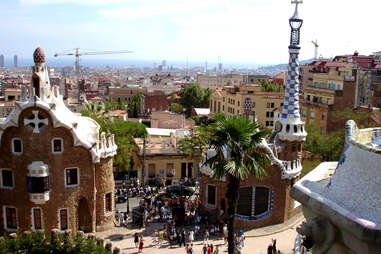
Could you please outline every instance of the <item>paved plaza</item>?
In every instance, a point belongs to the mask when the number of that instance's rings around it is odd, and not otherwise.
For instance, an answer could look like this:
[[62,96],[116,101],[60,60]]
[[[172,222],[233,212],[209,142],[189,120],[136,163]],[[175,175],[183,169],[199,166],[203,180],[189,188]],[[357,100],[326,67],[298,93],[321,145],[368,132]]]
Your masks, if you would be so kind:
[[[283,254],[293,254],[294,241],[297,234],[294,228],[303,221],[304,218],[301,213],[285,223],[261,228],[248,231],[245,232],[245,246],[241,254],[267,254],[267,247],[273,238],[277,239],[277,247]],[[162,245],[160,246],[152,242],[153,238],[152,236],[155,229],[162,228],[163,224],[161,223],[152,223],[146,228],[141,229],[128,227],[116,227],[111,230],[97,233],[97,236],[111,240],[113,244],[119,246],[123,253],[139,253],[135,246],[133,237],[136,231],[144,236],[144,246],[143,253],[150,254],[169,254],[186,253],[184,247],[178,247],[178,245],[170,247],[167,241],[164,241]],[[208,243],[212,243],[215,246],[219,246],[220,253],[227,253],[227,245],[224,245],[224,240],[220,237],[218,238],[214,238]],[[202,254],[203,241],[198,240],[194,242],[194,254]]]

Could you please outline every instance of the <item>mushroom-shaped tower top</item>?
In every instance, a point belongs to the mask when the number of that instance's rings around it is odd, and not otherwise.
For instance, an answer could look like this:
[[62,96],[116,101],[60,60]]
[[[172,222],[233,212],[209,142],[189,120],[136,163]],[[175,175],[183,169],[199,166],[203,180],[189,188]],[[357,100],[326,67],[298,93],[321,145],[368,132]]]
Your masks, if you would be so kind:
[[34,52],[33,56],[35,64],[36,63],[45,63],[45,53],[39,46]]

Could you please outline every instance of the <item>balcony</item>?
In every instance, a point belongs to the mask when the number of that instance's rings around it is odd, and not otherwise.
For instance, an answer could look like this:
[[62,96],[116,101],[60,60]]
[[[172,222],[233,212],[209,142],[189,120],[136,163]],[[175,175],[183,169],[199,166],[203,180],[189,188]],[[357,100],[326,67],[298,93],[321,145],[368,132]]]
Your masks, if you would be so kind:
[[355,81],[355,77],[353,76],[345,75],[344,77],[344,81],[350,82],[354,82]]
[[29,197],[30,201],[36,204],[43,204],[48,201],[49,201],[50,197],[50,191],[47,191],[43,193],[29,193]]
[[37,204],[42,204],[50,200],[49,181],[49,170],[48,165],[40,161],[34,161],[28,165],[28,169],[29,173],[27,177],[27,187],[29,195],[30,201]]

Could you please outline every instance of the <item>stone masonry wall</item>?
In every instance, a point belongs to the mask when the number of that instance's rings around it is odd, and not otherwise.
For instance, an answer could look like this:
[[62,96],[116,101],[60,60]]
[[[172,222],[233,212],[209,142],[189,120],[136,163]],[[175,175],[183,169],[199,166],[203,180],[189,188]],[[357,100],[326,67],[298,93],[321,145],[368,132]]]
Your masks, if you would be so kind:
[[[115,185],[114,181],[113,174],[112,158],[110,157],[102,160],[96,164],[96,191],[97,189],[96,196],[96,230],[101,231],[106,230],[113,227],[114,215],[114,189]],[[110,212],[106,211],[105,202],[105,196],[107,193],[111,193],[112,199],[112,211]]]
[[[53,128],[52,121],[48,112],[38,108],[30,108],[25,110],[20,114],[19,123],[19,127],[11,127],[6,129],[2,136],[0,148],[0,169],[11,169],[13,173],[14,183],[14,188],[10,190],[0,188],[0,235],[4,230],[4,206],[12,206],[17,208],[17,220],[18,226],[21,231],[31,229],[32,222],[31,211],[32,207],[38,207],[42,208],[42,215],[43,227],[47,229],[58,228],[58,209],[63,208],[69,208],[69,229],[75,231],[78,227],[78,220],[77,216],[79,200],[84,199],[89,207],[89,211],[93,211],[94,188],[93,184],[94,180],[93,167],[89,151],[82,147],[73,147],[73,139],[68,129],[62,127],[58,128]],[[34,161],[41,161],[49,166],[49,178],[50,200],[43,204],[39,205],[30,201],[27,186],[28,165]],[[40,128],[40,133],[33,133],[31,126],[24,126],[23,122],[25,117],[29,118],[32,114],[32,110],[39,110],[39,114],[44,118],[48,118],[48,125],[45,125]],[[70,168],[78,166],[80,174],[80,183],[78,187],[65,187],[65,181],[64,174],[65,168]],[[62,138],[64,141],[64,150],[62,154],[52,154],[52,138]],[[14,155],[11,151],[11,140],[16,137],[22,139],[23,151],[21,155]],[[96,220],[91,212],[88,215],[92,220]]]
[[[236,219],[236,226],[239,228],[254,228],[283,222],[289,219],[292,212],[294,201],[289,195],[289,191],[291,184],[291,180],[281,180],[281,172],[276,166],[271,166],[266,170],[267,174],[263,179],[257,179],[253,176],[241,182],[241,187],[250,186],[260,186],[272,188],[274,192],[273,207],[272,213],[267,217],[257,220],[246,220]],[[203,203],[203,208],[212,214],[214,214],[220,210],[221,203],[221,199],[225,198],[227,189],[226,182],[218,181],[205,176],[203,176],[201,180],[201,189],[200,196]],[[216,192],[217,198],[217,207],[211,207],[206,204],[206,184],[214,184],[217,188]]]

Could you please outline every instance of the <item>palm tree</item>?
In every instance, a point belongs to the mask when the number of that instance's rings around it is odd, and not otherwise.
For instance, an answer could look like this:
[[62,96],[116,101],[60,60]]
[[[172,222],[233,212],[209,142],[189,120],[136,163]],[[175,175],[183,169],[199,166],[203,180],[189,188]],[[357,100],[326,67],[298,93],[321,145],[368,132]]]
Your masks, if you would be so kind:
[[225,176],[227,181],[227,192],[226,196],[229,204],[227,213],[228,217],[228,254],[234,254],[235,248],[234,233],[235,231],[234,226],[235,218],[239,196],[240,181],[245,179],[252,175],[261,179],[265,174],[265,169],[270,162],[266,154],[261,153],[256,150],[256,145],[260,143],[265,136],[265,132],[259,130],[258,124],[245,117],[239,116],[233,116],[226,118],[221,118],[215,123],[214,132],[208,139],[208,144],[216,150],[216,155],[206,160],[206,162],[214,171],[214,177],[220,179]]

